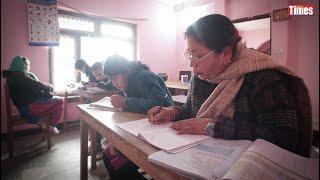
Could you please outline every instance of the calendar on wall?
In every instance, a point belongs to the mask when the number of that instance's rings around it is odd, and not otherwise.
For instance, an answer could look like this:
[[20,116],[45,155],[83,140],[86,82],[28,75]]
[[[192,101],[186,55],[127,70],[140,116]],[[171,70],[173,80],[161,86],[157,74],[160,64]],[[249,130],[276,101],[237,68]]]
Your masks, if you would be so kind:
[[58,21],[58,17],[57,0],[27,0],[28,23],[29,37],[29,46],[58,46],[59,44],[60,31]]

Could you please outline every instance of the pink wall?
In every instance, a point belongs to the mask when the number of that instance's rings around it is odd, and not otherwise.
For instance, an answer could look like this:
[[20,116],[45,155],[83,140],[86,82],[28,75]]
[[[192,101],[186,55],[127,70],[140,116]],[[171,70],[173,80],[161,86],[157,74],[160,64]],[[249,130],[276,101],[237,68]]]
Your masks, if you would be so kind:
[[[199,18],[205,15],[211,14],[214,10],[216,10],[220,12],[224,12],[224,8],[225,3],[224,0],[214,0],[216,1],[208,0],[199,0],[197,1],[187,1],[186,3],[182,4],[176,6],[175,10],[177,19],[176,28],[177,35],[176,36],[176,49],[177,71],[184,70],[190,70],[189,65],[184,56],[185,48],[186,50],[186,45],[184,37],[184,33],[189,24],[185,24],[184,21],[189,18],[188,16],[192,17],[199,16]],[[195,8],[193,7],[197,7],[201,9],[192,9],[196,11],[197,12],[190,12],[190,15],[185,13],[184,11],[188,11],[189,8]],[[195,22],[198,19],[194,19]],[[192,23],[194,22],[189,22]]]
[[260,29],[258,30],[240,31],[239,33],[242,38],[241,42],[246,42],[246,46],[249,48],[253,48],[256,49],[262,44],[270,39],[270,29]]
[[304,80],[308,88],[310,93],[312,106],[313,116],[313,120],[319,121],[319,1],[315,1],[311,3],[316,5],[316,15],[312,16],[293,16],[288,23],[288,61],[287,65],[296,71]]

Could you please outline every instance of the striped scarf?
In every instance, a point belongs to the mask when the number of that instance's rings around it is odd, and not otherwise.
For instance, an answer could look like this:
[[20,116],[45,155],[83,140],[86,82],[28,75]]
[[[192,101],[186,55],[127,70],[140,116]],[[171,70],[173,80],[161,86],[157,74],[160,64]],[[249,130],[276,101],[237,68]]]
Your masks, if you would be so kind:
[[276,69],[284,73],[296,77],[301,78],[290,69],[282,65],[275,60],[270,56],[248,48],[242,43],[237,43],[237,53],[234,58],[234,60],[222,73],[215,77],[207,79],[207,81],[218,84],[218,85],[208,98],[202,105],[199,110],[196,117],[199,118],[210,118],[211,122],[215,122],[218,116],[221,116],[233,119],[234,112],[235,106],[235,97],[240,89],[244,80],[245,75],[248,73],[266,69]]

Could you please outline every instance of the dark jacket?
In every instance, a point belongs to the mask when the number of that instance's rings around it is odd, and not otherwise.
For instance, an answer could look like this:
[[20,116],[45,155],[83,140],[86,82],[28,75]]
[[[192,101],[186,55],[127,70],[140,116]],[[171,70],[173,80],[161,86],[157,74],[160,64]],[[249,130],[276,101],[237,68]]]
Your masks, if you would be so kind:
[[[233,119],[229,119],[224,117],[219,117],[208,133],[208,128],[206,132],[216,138],[231,139],[247,139],[253,141],[258,138],[264,139],[283,148],[302,156],[309,157],[310,153],[312,133],[311,104],[308,95],[308,91],[301,80],[297,80],[279,71],[267,69],[247,74],[241,87],[235,98],[235,110]],[[181,108],[177,107],[175,109],[180,116],[175,119],[185,119],[181,112],[187,112],[194,117],[200,108],[193,109],[189,108],[185,109],[186,105]],[[194,92],[189,92],[188,103],[197,103],[191,100],[197,96],[198,92],[204,92],[205,90],[199,91],[198,87],[192,87]],[[197,112],[189,112],[195,110]],[[211,88],[207,90],[212,91]]]
[[95,77],[93,74],[93,73],[90,68],[90,67],[86,68],[85,69],[85,73],[87,77],[89,80],[90,81],[84,83],[87,84],[89,82],[98,83],[99,82]]
[[9,88],[10,97],[12,100],[14,104],[18,109],[22,107],[31,103],[40,98],[50,98],[54,95],[52,93],[53,89],[51,85],[49,85],[39,82],[35,76],[34,75],[30,73],[26,73],[18,71],[12,71],[4,70],[2,74],[3,74],[3,77],[7,79],[8,88]]
[[145,113],[151,108],[155,106],[165,106],[165,107],[173,105],[173,101],[170,93],[161,77],[152,72],[148,70],[140,70],[130,74],[128,81],[128,86],[125,91],[127,96],[125,105],[123,109],[126,111],[140,113]]

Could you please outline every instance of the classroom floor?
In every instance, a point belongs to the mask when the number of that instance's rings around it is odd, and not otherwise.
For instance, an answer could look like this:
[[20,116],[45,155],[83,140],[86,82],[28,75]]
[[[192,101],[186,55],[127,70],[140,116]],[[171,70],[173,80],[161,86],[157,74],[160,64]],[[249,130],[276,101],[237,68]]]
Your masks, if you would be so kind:
[[[33,152],[29,153],[19,152],[19,149],[23,149],[21,144],[25,145],[25,142],[34,142],[35,137],[20,137],[17,141],[16,145],[18,150],[18,157],[11,161],[6,159],[9,155],[3,153],[1,155],[2,162],[1,163],[1,180],[56,180],[76,180],[80,179],[80,132],[79,127],[73,127],[62,133],[53,137],[52,141],[54,145],[50,151],[48,151],[40,147],[45,147],[45,142],[38,145]],[[88,179],[90,180],[109,179],[109,176],[104,166],[103,161],[98,161],[97,164],[98,168],[92,172],[88,172]],[[90,161],[90,157],[89,155],[88,160],[89,167],[91,167]],[[4,148],[5,144],[1,143],[2,152]]]

